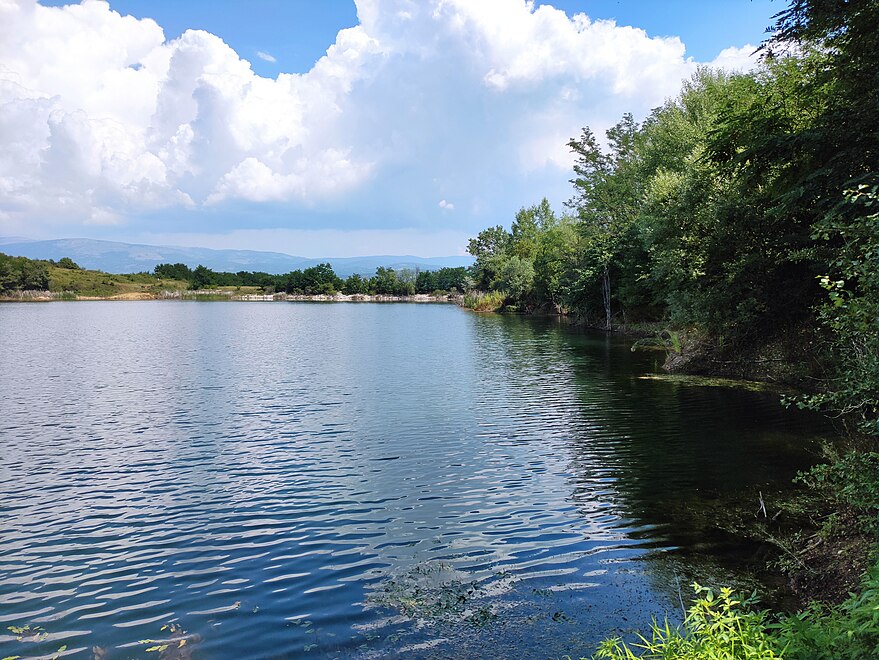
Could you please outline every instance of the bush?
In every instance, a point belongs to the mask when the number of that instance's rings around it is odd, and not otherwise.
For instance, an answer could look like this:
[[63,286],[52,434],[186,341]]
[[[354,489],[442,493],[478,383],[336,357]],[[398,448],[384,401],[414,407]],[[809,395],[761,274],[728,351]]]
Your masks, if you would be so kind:
[[[859,532],[875,535],[879,530],[879,453],[853,450],[841,456],[830,454],[831,462],[815,466],[805,473],[799,474],[796,480],[804,484],[810,491],[821,495],[823,500],[833,504],[834,512],[828,517],[823,526],[823,532],[828,533]],[[859,529],[839,529],[838,521],[840,514],[852,513],[857,520]]]
[[755,599],[736,600],[729,589],[724,588],[716,598],[711,590],[695,585],[697,597],[681,626],[653,623],[649,639],[639,634],[639,642],[626,643],[618,637],[607,639],[600,644],[592,660],[839,660],[865,660],[879,658],[879,563],[868,572],[859,594],[853,594],[841,605],[830,608],[815,604],[796,614],[780,616],[776,621],[770,621],[766,612],[753,609]]
[[77,264],[69,257],[63,257],[58,261],[57,266],[61,268],[72,270],[81,270],[81,267]]
[[776,639],[776,646],[784,649],[785,660],[834,660],[844,658],[848,660],[874,659],[879,657],[879,566],[874,566],[865,579],[861,593],[851,597],[836,608],[823,608],[816,604],[797,614],[783,618],[779,623],[769,626],[770,631]]
[[506,298],[505,293],[498,291],[483,292],[475,291],[471,291],[464,295],[463,306],[476,311],[497,311],[504,305]]
[[711,589],[693,584],[697,597],[680,626],[671,626],[667,621],[662,624],[656,622],[652,625],[650,638],[639,635],[639,641],[629,644],[617,637],[605,640],[600,645],[592,660],[632,660],[641,659],[686,660],[768,660],[785,657],[781,652],[777,652],[777,642],[769,633],[765,613],[752,609],[755,599],[736,600],[730,589],[724,587],[716,597]]

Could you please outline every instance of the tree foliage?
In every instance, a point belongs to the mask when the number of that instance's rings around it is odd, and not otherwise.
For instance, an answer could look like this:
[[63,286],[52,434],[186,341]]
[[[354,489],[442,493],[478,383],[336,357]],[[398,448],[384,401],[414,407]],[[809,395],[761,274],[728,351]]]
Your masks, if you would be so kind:
[[33,260],[23,257],[15,257],[0,253],[0,294],[7,292],[27,290],[45,290],[49,288],[49,274],[47,262]]
[[809,369],[823,369],[817,395],[801,399],[801,405],[823,409],[857,424],[859,430],[877,433],[879,378],[879,221],[876,202],[879,183],[879,131],[875,128],[879,101],[879,0],[794,0],[778,14],[759,69],[744,75],[701,69],[684,84],[678,96],[657,108],[640,124],[628,113],[600,139],[588,125],[568,143],[574,159],[570,216],[554,217],[546,203],[518,211],[508,232],[502,225],[486,229],[470,242],[476,287],[503,293],[507,304],[522,309],[554,308],[607,328],[638,321],[661,321],[672,327],[692,329],[719,358],[759,352],[760,348],[797,340],[802,347],[813,346]]

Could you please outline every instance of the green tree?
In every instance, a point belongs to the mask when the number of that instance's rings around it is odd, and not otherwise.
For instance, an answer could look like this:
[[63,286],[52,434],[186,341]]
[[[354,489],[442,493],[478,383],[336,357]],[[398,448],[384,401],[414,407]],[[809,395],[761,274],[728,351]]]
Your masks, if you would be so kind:
[[348,295],[363,294],[367,294],[369,290],[369,281],[358,274],[351,274],[345,281],[342,287],[343,292]]
[[398,289],[398,284],[397,275],[394,269],[383,267],[378,267],[375,274],[370,281],[370,289],[381,295],[395,295]]
[[57,266],[61,268],[73,270],[81,270],[80,266],[75,263],[71,258],[67,257],[63,257],[58,261]]
[[580,253],[579,234],[573,219],[564,215],[560,220],[548,225],[540,232],[536,256],[534,260],[534,282],[537,295],[541,300],[550,302],[555,310],[560,313],[567,310],[572,301],[570,285],[577,266]]
[[192,271],[186,264],[180,263],[171,264],[163,263],[155,266],[154,273],[157,278],[190,281],[193,275]]
[[605,313],[605,327],[609,330],[612,326],[612,297],[611,270],[622,241],[633,220],[638,199],[636,168],[637,152],[635,146],[638,126],[630,113],[607,132],[610,151],[605,154],[588,126],[582,130],[580,138],[570,140],[568,146],[575,155],[574,197],[566,204],[577,212],[584,241],[588,245],[591,261],[580,273],[580,280],[587,282],[596,274],[600,276],[603,309]]
[[492,283],[492,287],[505,293],[510,298],[517,301],[522,301],[530,295],[533,289],[535,274],[534,268],[531,261],[515,255],[504,261],[495,279]]
[[203,289],[211,286],[214,282],[214,277],[215,273],[210,269],[202,265],[198,265],[193,271],[190,281],[190,289],[197,290]]
[[490,288],[492,281],[496,279],[506,257],[512,242],[512,235],[499,225],[482,230],[475,238],[469,240],[467,252],[475,258],[475,262],[472,267],[477,287],[484,289]]

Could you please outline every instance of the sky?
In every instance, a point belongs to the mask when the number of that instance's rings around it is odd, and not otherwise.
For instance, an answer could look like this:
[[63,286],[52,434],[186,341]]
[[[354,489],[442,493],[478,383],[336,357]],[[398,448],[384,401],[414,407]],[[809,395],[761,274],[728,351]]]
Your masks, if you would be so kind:
[[468,239],[490,224],[509,225],[517,209],[547,198],[559,212],[569,196],[572,160],[565,143],[587,125],[600,135],[627,111],[641,119],[677,91],[701,63],[738,71],[755,66],[753,52],[783,2],[764,0],[557,0],[551,4],[518,0],[199,0],[86,0],[81,4],[28,0],[0,0],[0,235],[39,239],[81,237],[157,244],[281,251],[306,257],[406,254],[441,256],[464,253]]

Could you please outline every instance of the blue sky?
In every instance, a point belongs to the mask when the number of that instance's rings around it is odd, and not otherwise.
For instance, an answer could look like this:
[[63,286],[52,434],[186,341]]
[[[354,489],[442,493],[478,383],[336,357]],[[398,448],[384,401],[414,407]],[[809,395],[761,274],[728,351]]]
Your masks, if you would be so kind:
[[560,0],[545,8],[516,0],[451,1],[371,0],[269,0],[193,2],[114,0],[83,5],[15,0],[0,19],[8,30],[0,41],[0,143],[0,234],[46,238],[79,236],[154,243],[279,250],[310,257],[409,252],[425,256],[461,253],[468,237],[491,224],[508,224],[517,209],[547,196],[558,209],[569,194],[570,158],[563,144],[585,124],[601,133],[628,110],[640,118],[676,91],[699,63],[741,69],[754,65],[749,56],[782,3],[763,0],[682,1]]
[[[202,29],[220,36],[243,57],[248,58],[259,75],[274,77],[280,72],[305,72],[324,54],[340,29],[357,25],[357,12],[353,0],[189,0],[111,0],[111,6],[120,13],[155,19],[165,30],[166,37],[175,38],[188,29]],[[619,24],[641,27],[653,36],[679,36],[685,44],[687,55],[708,62],[724,47],[748,43],[757,44],[763,37],[763,31],[771,22],[771,16],[786,5],[776,0],[558,0],[547,3],[565,11],[570,16],[582,12],[594,18],[613,19]],[[257,56],[259,52],[268,53],[278,60],[274,63],[264,61]],[[42,3],[56,6],[69,4],[63,0]]]

